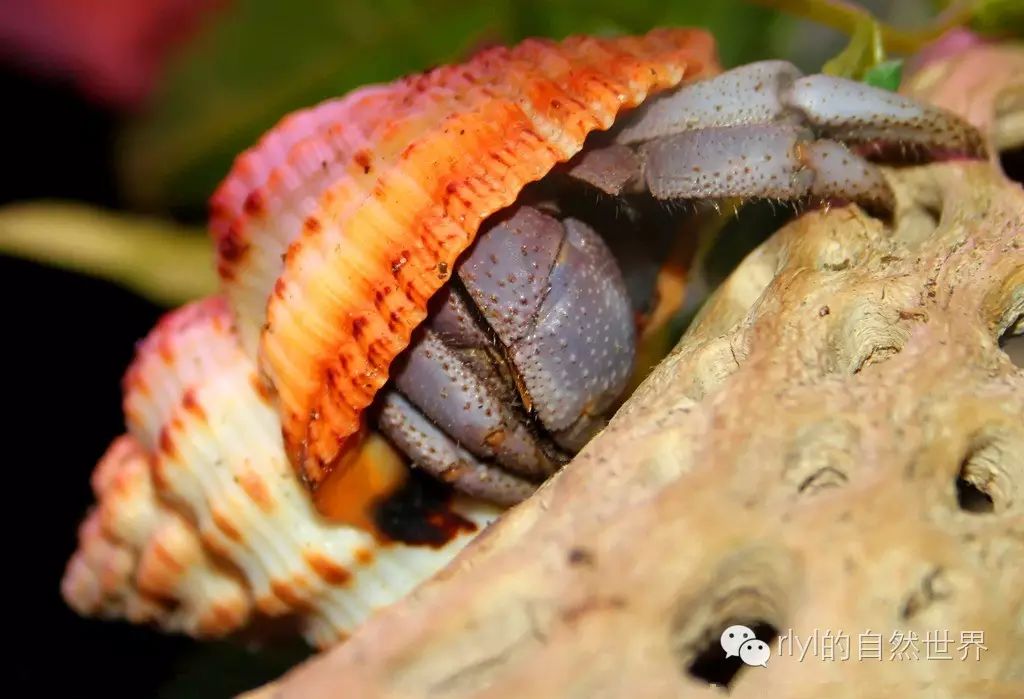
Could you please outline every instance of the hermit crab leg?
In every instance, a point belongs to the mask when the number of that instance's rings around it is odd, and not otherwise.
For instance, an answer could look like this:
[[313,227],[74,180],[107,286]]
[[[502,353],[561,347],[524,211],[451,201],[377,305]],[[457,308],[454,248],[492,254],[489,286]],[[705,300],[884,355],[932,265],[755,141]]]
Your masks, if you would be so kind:
[[784,92],[801,74],[796,67],[786,61],[763,61],[742,66],[708,79],[692,83],[654,97],[627,117],[618,131],[615,139],[618,143],[635,144],[688,130],[771,122],[786,118],[786,107],[782,98]]
[[418,466],[439,479],[451,484],[460,491],[472,497],[480,497],[499,505],[510,506],[527,498],[535,491],[537,484],[514,475],[508,471],[486,464],[460,445],[435,425],[405,397],[395,390],[387,390],[381,400],[378,425],[382,432]]
[[819,135],[857,143],[880,141],[918,145],[930,151],[956,152],[968,156],[981,156],[984,149],[980,133],[956,115],[886,90],[843,78],[824,75],[802,76],[795,67],[785,61],[764,61],[743,66],[702,81],[686,85],[650,100],[626,120],[614,139],[619,143],[634,144],[690,130],[777,122],[804,123],[814,128]]
[[586,182],[607,194],[614,196],[620,195],[638,178],[642,171],[642,162],[632,148],[621,144],[613,144],[608,146],[585,150],[575,157],[565,172],[569,177]]
[[[782,60],[750,64],[652,99],[624,121],[609,149],[629,144],[638,150],[642,177],[637,172],[629,181],[643,183],[656,198],[765,197],[791,199],[812,195],[822,199],[837,198],[853,200],[880,214],[890,213],[893,197],[882,175],[866,157],[889,159],[984,156],[983,141],[976,130],[953,114],[862,83],[823,75],[802,77],[796,68]],[[577,167],[569,173],[605,190],[608,168],[595,175],[594,168]],[[610,160],[591,153],[590,160],[600,162]],[[626,162],[619,154],[614,162]],[[845,144],[857,146],[856,153]]]
[[873,211],[884,213],[893,210],[893,194],[874,164],[851,152],[841,143],[829,140],[815,140],[811,130],[787,124],[761,124],[757,125],[713,128],[686,132],[653,140],[641,148],[645,161],[644,181],[652,195],[659,199],[749,197],[796,199],[812,194],[823,200],[834,197],[853,200]]
[[966,157],[984,157],[985,151],[982,137],[975,128],[954,114],[889,91],[851,80],[823,75],[813,75],[796,80],[782,97],[787,106],[800,112],[820,135],[850,143],[865,144],[894,144],[906,149],[913,148],[922,158],[931,155],[960,155]]

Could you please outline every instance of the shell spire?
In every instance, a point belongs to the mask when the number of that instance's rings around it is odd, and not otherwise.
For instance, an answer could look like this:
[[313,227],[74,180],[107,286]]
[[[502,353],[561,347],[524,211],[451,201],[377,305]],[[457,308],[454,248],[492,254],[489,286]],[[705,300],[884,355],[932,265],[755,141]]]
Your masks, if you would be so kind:
[[93,471],[92,486],[98,503],[79,528],[79,547],[68,565],[61,591],[70,605],[79,613],[105,617],[122,617],[137,623],[152,623],[165,630],[201,637],[219,637],[236,630],[249,621],[252,606],[248,589],[236,572],[214,559],[204,549],[198,532],[189,521],[157,498],[150,474],[150,458],[135,438],[125,434],[114,441]]
[[641,103],[649,94],[716,69],[712,38],[698,29],[668,29],[637,37],[610,38],[572,37],[561,42],[530,39],[513,48],[489,48],[462,64],[446,66],[384,86],[367,88],[286,119],[240,159],[213,199],[213,233],[218,242],[219,267],[245,343],[275,393],[287,455],[309,486],[317,488],[338,464],[349,461],[364,412],[388,378],[391,361],[408,345],[412,331],[425,317],[427,302],[440,287],[485,218],[513,203],[522,188],[579,152],[589,132],[608,128],[619,111]]
[[213,297],[169,313],[141,344],[124,380],[124,404],[129,436],[119,439],[97,467],[93,482],[99,504],[81,528],[79,548],[68,567],[62,590],[71,605],[83,613],[147,621],[195,635],[223,635],[244,626],[250,615],[294,617],[309,641],[323,646],[342,638],[375,609],[393,602],[447,563],[498,511],[486,505],[441,495],[424,509],[421,491],[411,495],[422,511],[411,511],[402,500],[418,481],[381,437],[368,437],[342,483],[348,498],[347,521],[331,521],[318,514],[285,456],[276,414],[252,362],[241,348],[225,301]]

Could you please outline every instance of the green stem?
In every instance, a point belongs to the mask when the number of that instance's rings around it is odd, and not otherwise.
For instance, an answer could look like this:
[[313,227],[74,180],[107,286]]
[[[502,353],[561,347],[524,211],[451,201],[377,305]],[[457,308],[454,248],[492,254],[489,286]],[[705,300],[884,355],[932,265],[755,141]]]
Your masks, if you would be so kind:
[[[828,26],[852,36],[858,24],[877,21],[865,8],[844,0],[747,0],[752,3],[774,9]],[[878,22],[886,50],[905,55],[915,53],[950,29],[968,23],[973,15],[974,2],[963,0],[953,2],[930,23],[915,29],[902,29]]]

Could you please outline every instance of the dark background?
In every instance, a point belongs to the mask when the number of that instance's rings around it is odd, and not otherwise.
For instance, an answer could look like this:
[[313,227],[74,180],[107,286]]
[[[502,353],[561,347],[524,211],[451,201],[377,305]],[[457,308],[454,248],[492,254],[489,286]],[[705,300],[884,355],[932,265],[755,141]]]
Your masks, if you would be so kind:
[[[4,325],[0,365],[7,367],[8,416],[3,431],[7,446],[7,541],[15,544],[4,565],[15,590],[9,597],[8,641],[15,649],[4,651],[13,675],[3,693],[8,696],[124,697],[171,697],[226,696],[279,676],[302,650],[293,648],[254,655],[231,643],[202,644],[131,625],[78,618],[63,602],[58,588],[65,564],[75,547],[77,526],[92,500],[88,476],[112,437],[124,431],[119,380],[132,355],[134,343],[146,333],[164,310],[112,283],[0,255],[0,296],[3,300]],[[0,203],[45,197],[82,201],[120,209],[112,161],[112,144],[121,117],[80,97],[69,84],[34,79],[8,69],[0,74],[8,139],[3,150],[4,183],[0,189]]]
[[[161,313],[158,308],[110,283],[3,256],[0,260],[0,296],[4,301],[5,328],[1,364],[9,368],[11,405],[5,431],[12,482],[7,485],[10,540],[17,543],[6,569],[19,572],[16,582],[19,592],[11,598],[18,646],[25,650],[11,663],[17,683],[41,696],[56,692],[71,696],[99,696],[111,690],[110,676],[119,675],[113,686],[140,697],[152,695],[190,643],[126,625],[81,620],[62,603],[58,588],[64,565],[74,548],[77,524],[91,501],[88,474],[112,436],[123,431],[119,391],[120,376],[131,356],[133,345]],[[67,84],[35,80],[8,69],[0,76],[0,94],[5,94],[8,137],[4,157],[6,175],[1,197],[4,203],[40,197],[59,197],[118,207],[110,154],[116,117],[80,98]]]

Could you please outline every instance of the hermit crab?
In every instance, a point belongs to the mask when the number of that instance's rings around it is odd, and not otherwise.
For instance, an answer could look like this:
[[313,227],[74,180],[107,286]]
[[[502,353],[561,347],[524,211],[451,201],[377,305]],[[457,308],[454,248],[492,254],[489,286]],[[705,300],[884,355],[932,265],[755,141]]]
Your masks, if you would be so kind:
[[199,636],[229,634],[262,617],[294,617],[306,639],[323,646],[343,637],[370,612],[400,596],[441,567],[505,506],[525,498],[599,431],[637,373],[638,348],[657,306],[679,300],[658,296],[659,258],[679,230],[678,203],[761,198],[858,205],[880,217],[893,216],[893,197],[878,161],[983,156],[978,132],[951,114],[860,83],[821,75],[804,77],[790,64],[773,60],[719,73],[710,36],[698,30],[670,29],[638,37],[529,40],[513,48],[487,49],[466,62],[360,90],[289,116],[240,157],[212,200],[211,224],[223,294],[172,312],[141,345],[124,382],[127,434],[116,441],[93,474],[98,504],[86,520],[63,583],[64,597],[81,613],[128,618]]

